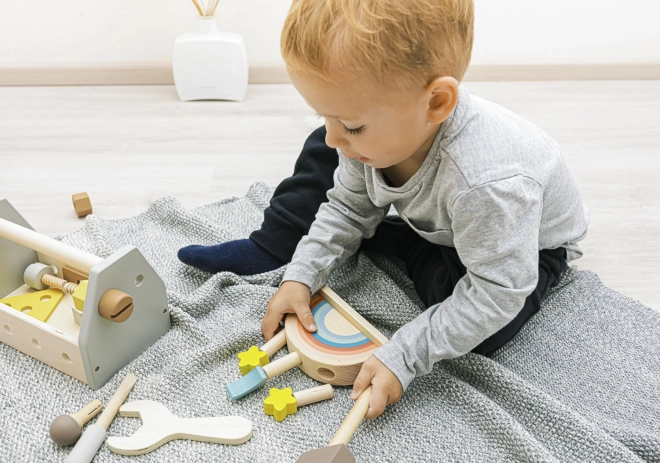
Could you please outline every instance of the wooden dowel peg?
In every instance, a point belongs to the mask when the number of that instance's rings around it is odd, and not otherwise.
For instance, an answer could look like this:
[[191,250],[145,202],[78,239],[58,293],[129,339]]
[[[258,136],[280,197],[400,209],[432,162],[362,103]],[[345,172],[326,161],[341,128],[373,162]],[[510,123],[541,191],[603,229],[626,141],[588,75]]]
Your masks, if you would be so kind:
[[48,237],[4,219],[0,218],[0,236],[21,245],[50,257],[78,269],[83,272],[88,273],[96,265],[103,261],[103,259]]
[[136,376],[128,372],[109,401],[103,412],[95,424],[100,426],[107,430],[107,429],[117,413],[119,409],[132,389],[137,380]]
[[281,358],[263,367],[263,369],[268,379],[270,379],[283,373],[301,364],[301,358],[297,352],[292,352]]
[[325,384],[323,385],[293,393],[293,396],[296,400],[298,406],[302,406],[333,398],[333,394],[334,395],[332,386],[329,384]]
[[286,336],[286,332],[283,328],[272,338],[263,345],[260,350],[266,353],[270,358],[283,347],[287,343]]

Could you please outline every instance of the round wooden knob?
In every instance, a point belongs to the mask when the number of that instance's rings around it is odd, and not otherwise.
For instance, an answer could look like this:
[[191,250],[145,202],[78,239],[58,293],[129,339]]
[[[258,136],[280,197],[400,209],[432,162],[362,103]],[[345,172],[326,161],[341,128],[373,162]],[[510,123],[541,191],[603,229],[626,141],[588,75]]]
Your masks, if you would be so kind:
[[60,415],[55,418],[51,424],[49,431],[52,440],[59,445],[63,446],[72,445],[76,443],[82,434],[81,427],[99,413],[103,408],[103,404],[98,400],[94,400],[73,415]]
[[57,444],[61,446],[67,446],[75,444],[82,434],[81,428],[76,421],[76,420],[69,415],[58,415],[53,421],[49,429],[49,433],[52,440]]
[[132,297],[128,294],[118,290],[110,289],[104,293],[99,302],[99,313],[102,317],[114,322],[120,323],[123,322],[129,318],[133,312],[134,306]]

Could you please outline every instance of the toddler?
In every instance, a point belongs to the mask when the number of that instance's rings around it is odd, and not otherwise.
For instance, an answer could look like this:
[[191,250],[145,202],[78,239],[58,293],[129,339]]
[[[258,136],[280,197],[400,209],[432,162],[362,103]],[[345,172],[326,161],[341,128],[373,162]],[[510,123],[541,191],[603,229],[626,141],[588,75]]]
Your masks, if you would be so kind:
[[[474,352],[489,355],[510,340],[539,309],[542,298],[557,282],[570,261],[583,255],[576,243],[586,236],[589,215],[557,143],[536,126],[502,107],[472,95],[459,83],[469,65],[473,39],[473,1],[465,0],[294,0],[282,33],[281,48],[291,81],[310,107],[325,119],[325,126],[314,131],[305,144],[292,177],[282,182],[275,192],[261,228],[248,238],[211,247],[191,246],[179,251],[180,260],[208,271],[230,271],[246,274],[270,270],[289,262],[280,287],[271,300],[261,325],[266,340],[272,338],[285,313],[296,313],[307,330],[316,330],[309,306],[310,296],[327,282],[331,272],[361,248],[392,254],[404,260],[406,269],[427,309],[397,332],[365,362],[353,386],[354,399],[371,383],[372,393],[367,418],[379,416],[388,404],[398,401],[414,377],[429,373],[436,362]],[[393,204],[400,218],[384,218]]]

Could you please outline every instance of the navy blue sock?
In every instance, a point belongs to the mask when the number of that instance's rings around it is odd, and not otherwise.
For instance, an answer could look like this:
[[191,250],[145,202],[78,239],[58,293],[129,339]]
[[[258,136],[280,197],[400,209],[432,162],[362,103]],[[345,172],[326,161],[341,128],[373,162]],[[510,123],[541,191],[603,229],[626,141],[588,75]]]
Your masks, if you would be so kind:
[[184,263],[210,273],[215,273],[226,271],[241,275],[249,275],[267,272],[281,267],[284,263],[279,260],[251,239],[242,239],[211,246],[192,245],[182,248],[178,251],[178,258]]

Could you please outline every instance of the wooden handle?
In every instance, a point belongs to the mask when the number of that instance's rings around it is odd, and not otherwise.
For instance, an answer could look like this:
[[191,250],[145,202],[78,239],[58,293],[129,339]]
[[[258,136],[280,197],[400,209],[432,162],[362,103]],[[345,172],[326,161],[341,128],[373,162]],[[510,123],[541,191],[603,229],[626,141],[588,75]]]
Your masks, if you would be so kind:
[[260,349],[261,351],[265,352],[268,356],[270,358],[286,344],[286,332],[284,328],[272,338],[263,345]]
[[318,292],[330,305],[348,320],[356,327],[369,339],[378,347],[382,346],[388,342],[388,339],[383,335],[369,322],[341,299],[332,289],[327,286],[323,286]]
[[46,255],[87,273],[96,265],[101,262],[103,259],[60,242],[29,229],[16,224],[5,219],[0,218],[0,236],[21,245]]
[[91,402],[76,413],[70,415],[79,425],[82,428],[85,423],[86,423],[103,410],[103,403],[99,400],[94,400]]
[[128,372],[127,374],[111,398],[102,414],[98,419],[95,424],[100,426],[107,430],[107,429],[121,406],[130,392],[137,380],[136,376]]
[[263,369],[269,379],[270,379],[291,369],[301,364],[301,358],[297,352],[293,352],[275,361],[263,366]]
[[328,446],[339,444],[347,445],[353,435],[367,413],[369,406],[369,401],[371,394],[372,386],[368,386],[360,395],[346,417],[331,441]]
[[333,395],[333,387],[329,384],[325,384],[320,386],[300,391],[293,393],[293,395],[296,400],[298,406],[302,406],[324,400],[332,399]]

